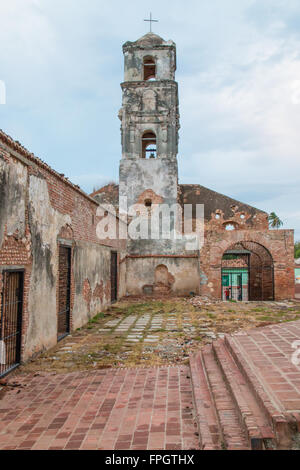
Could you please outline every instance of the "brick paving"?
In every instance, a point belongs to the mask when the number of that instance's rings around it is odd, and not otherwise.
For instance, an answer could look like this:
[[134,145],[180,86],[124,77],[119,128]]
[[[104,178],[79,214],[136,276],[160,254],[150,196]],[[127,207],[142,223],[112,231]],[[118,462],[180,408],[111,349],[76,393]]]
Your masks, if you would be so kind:
[[197,418],[199,426],[201,447],[207,449],[268,449],[272,448],[285,449],[300,449],[300,321],[273,325],[229,335],[206,346],[198,353],[190,357],[190,362]]
[[[278,325],[274,325],[259,329],[247,331],[247,334],[239,334],[233,335],[230,339],[230,343],[238,355],[246,359],[249,373],[253,373],[263,389],[268,393],[275,408],[282,413],[300,413],[300,326],[300,321]],[[292,364],[292,356],[299,360],[299,365]],[[299,353],[297,357],[297,349]],[[297,340],[299,343],[295,344]]]
[[[152,450],[227,449],[275,448],[300,448],[300,320],[234,333],[209,344],[190,357],[190,367],[185,365],[138,368],[128,368],[80,370],[70,373],[45,372],[27,373],[19,371],[9,379],[9,383],[16,381],[17,387],[8,390],[0,403],[0,449],[58,449]],[[142,331],[144,341],[154,342],[157,352],[161,346],[157,330],[163,325],[170,331],[176,328],[176,316],[171,314],[167,319],[160,316],[135,316],[134,321],[112,320],[106,324],[111,330],[122,327],[126,330],[126,338],[138,341]],[[63,354],[77,348],[77,337],[68,339],[61,348]],[[187,315],[183,315],[185,329],[193,327]],[[175,338],[169,339],[174,344]]]
[[197,433],[197,429],[193,415],[192,392],[191,381],[188,366],[143,369],[114,369],[92,372],[61,374],[26,375],[17,377],[21,387],[8,392],[0,402],[0,449],[47,450],[76,449],[125,450],[168,450],[195,449],[199,447]]

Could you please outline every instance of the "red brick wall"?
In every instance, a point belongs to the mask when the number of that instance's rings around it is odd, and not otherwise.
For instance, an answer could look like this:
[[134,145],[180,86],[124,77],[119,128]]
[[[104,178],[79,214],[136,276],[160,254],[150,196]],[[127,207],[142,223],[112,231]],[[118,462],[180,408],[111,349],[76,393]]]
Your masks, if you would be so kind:
[[201,289],[201,293],[219,299],[221,298],[221,271],[223,254],[235,244],[241,241],[248,242],[254,242],[266,248],[269,252],[273,260],[274,268],[274,280],[275,300],[293,298],[295,290],[294,277],[294,238],[292,230],[266,230],[262,231],[252,230],[237,230],[229,232],[225,230],[217,231],[206,231],[205,236],[205,243],[200,254],[200,269],[202,273],[201,277],[206,280],[202,282]]
[[[82,194],[76,191],[73,186],[69,185],[66,181],[58,176],[51,173],[43,168],[39,168],[39,172],[43,175],[47,182],[50,200],[53,208],[62,214],[67,214],[71,216],[72,220],[72,228],[74,240],[80,240],[87,241],[116,248],[125,248],[126,245],[124,241],[105,239],[98,239],[96,232],[97,223],[102,219],[97,214],[98,204]],[[31,168],[29,172],[31,174],[36,174],[35,170]],[[117,227],[119,222],[117,221]]]
[[226,259],[222,260],[222,267],[225,268],[247,268],[248,266],[248,256],[246,255],[240,255],[239,258],[235,259]]

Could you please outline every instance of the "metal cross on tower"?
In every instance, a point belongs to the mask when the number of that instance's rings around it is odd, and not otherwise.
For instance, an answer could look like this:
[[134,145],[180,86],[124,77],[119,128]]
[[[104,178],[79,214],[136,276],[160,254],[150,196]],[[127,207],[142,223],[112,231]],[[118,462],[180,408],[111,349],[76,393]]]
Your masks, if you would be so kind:
[[150,19],[144,19],[145,22],[150,22],[150,32],[152,32],[152,23],[155,22],[160,22],[157,20],[153,20],[152,18],[152,14],[150,11]]

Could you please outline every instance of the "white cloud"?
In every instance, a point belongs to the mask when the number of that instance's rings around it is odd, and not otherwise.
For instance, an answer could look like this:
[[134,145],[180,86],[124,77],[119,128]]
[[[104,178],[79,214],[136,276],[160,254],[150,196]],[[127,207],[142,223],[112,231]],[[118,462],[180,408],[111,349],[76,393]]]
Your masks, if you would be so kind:
[[91,192],[94,187],[100,187],[112,181],[114,181],[109,177],[102,174],[92,173],[91,174],[87,174],[77,175],[71,176],[70,179],[72,183],[77,184],[81,187],[89,188],[86,191]]
[[[297,217],[297,206],[300,199],[300,147],[299,143],[300,113],[300,58],[299,54],[300,38],[288,35],[284,38],[276,36],[264,37],[262,32],[254,30],[251,35],[252,40],[247,47],[233,44],[235,61],[228,60],[228,55],[234,55],[224,47],[224,59],[216,64],[212,62],[207,69],[184,75],[181,90],[181,103],[182,125],[180,166],[184,176],[181,180],[202,184],[240,199],[247,193],[246,202],[254,204],[267,211],[276,210],[285,221],[285,227],[296,228],[298,237],[300,236],[300,221]],[[274,197],[274,188],[278,188],[278,197]]]

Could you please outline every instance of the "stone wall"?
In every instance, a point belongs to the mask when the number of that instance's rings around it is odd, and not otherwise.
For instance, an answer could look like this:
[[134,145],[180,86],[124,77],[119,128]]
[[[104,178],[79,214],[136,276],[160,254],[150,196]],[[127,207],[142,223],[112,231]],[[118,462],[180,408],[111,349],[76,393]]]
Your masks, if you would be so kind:
[[131,295],[139,295],[143,294],[150,295],[170,294],[187,295],[191,292],[199,293],[199,269],[198,256],[186,256],[168,256],[128,257],[126,260],[126,280],[127,292]]
[[[53,346],[57,341],[58,288],[59,272],[58,262],[60,244],[71,247],[71,330],[80,327],[96,314],[110,304],[110,262],[111,250],[116,251],[125,256],[125,241],[120,243],[116,240],[98,240],[96,232],[97,223],[101,220],[97,215],[98,204],[65,178],[57,173],[7,136],[1,133],[0,138],[0,295],[2,288],[2,271],[18,268],[24,270],[24,284],[22,330],[22,360],[24,361],[38,352]],[[124,293],[124,272],[119,277],[119,292]]]

